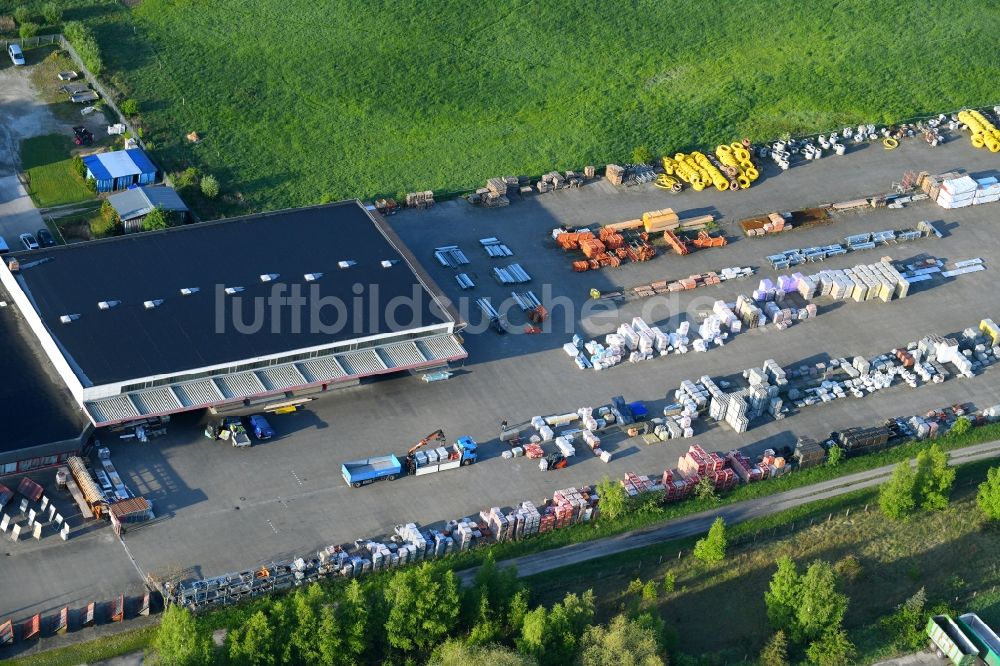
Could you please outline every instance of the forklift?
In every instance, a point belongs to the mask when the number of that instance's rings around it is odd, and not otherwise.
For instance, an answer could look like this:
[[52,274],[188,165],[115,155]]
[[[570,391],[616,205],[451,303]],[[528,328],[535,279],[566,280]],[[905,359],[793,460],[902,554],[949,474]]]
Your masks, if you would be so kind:
[[551,471],[565,468],[568,464],[568,459],[559,452],[548,454],[544,459],[545,463],[544,471]]

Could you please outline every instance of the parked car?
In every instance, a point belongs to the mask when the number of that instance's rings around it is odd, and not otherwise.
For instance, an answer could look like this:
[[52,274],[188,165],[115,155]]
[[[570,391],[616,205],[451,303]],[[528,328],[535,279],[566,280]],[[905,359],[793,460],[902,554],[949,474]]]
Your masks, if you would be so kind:
[[8,47],[8,54],[15,66],[22,66],[26,64],[23,53],[19,45],[15,44],[10,44]]
[[52,247],[56,245],[56,241],[47,228],[41,228],[36,233],[36,237],[38,242],[41,247]]
[[19,236],[23,246],[26,250],[30,250],[39,249],[40,246],[33,235],[29,233],[24,233]]
[[275,436],[275,431],[270,425],[263,415],[253,415],[249,417],[251,429],[258,440],[266,440]]

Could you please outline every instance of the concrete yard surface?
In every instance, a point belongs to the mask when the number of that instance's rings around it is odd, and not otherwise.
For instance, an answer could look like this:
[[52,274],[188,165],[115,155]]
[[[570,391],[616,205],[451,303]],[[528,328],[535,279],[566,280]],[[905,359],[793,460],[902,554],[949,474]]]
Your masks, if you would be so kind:
[[[491,296],[497,304],[513,290],[533,290],[553,312],[542,335],[519,335],[525,321],[519,313],[510,314],[511,334],[482,330],[480,313],[471,307],[465,341],[470,359],[451,379],[430,384],[406,375],[333,391],[296,413],[268,417],[279,436],[242,451],[203,437],[204,414],[174,417],[167,435],[142,444],[99,433],[130,489],[152,500],[158,521],[126,532],[123,541],[143,574],[212,576],[311,553],[326,545],[385,534],[404,521],[430,524],[528,500],[538,502],[563,487],[595,483],[604,476],[661,473],[694,442],[717,452],[743,446],[752,452],[853,425],[874,425],[889,416],[914,414],[961,401],[985,407],[1000,403],[1000,366],[974,377],[911,389],[900,385],[861,400],[842,400],[807,408],[782,421],[764,421],[742,435],[699,421],[695,438],[646,445],[639,439],[608,441],[614,459],[607,466],[582,449],[565,470],[543,473],[528,459],[502,460],[498,423],[607,404],[612,395],[647,401],[655,414],[683,380],[733,375],[772,358],[786,367],[855,355],[874,356],[929,334],[953,334],[1000,313],[1000,295],[994,287],[1000,259],[994,226],[1000,207],[996,204],[947,211],[925,201],[899,210],[883,209],[837,214],[830,222],[764,239],[739,238],[734,223],[750,215],[850,199],[887,190],[906,170],[992,172],[998,167],[995,155],[973,149],[965,136],[933,149],[915,139],[890,152],[877,145],[794,167],[779,176],[768,166],[761,181],[745,192],[668,194],[649,186],[621,189],[600,180],[580,188],[516,200],[507,208],[486,211],[461,201],[444,202],[427,211],[403,211],[389,221],[450,298]],[[831,244],[858,232],[913,227],[921,220],[938,221],[947,235],[852,254],[797,268],[804,273],[876,262],[884,254],[901,261],[932,254],[948,261],[982,257],[988,270],[913,288],[909,298],[888,303],[819,300],[819,317],[783,330],[748,330],[708,353],[666,357],[598,372],[578,370],[561,348],[574,332],[594,337],[640,314],[650,323],[672,328],[684,318],[693,322],[718,299],[730,300],[755,288],[758,278],[775,276],[763,257],[788,248]],[[549,233],[556,226],[619,222],[670,205],[684,217],[709,211],[719,215],[731,244],[681,257],[669,253],[642,264],[579,274],[569,270],[573,257],[554,246]],[[118,589],[137,577],[100,540],[90,539],[36,549],[5,586],[0,615],[24,616],[56,608],[44,580],[70,548],[79,548],[79,558],[116,562],[85,573],[87,597],[97,589]],[[351,490],[339,475],[342,462],[391,453],[402,454],[415,442],[440,427],[451,441],[467,433],[480,443],[481,462],[470,467]],[[736,265],[757,266],[755,278],[687,292],[670,299],[631,302],[612,312],[585,313],[589,290],[633,285]],[[433,258],[433,248],[458,243],[472,261],[465,269],[479,286],[467,294]],[[504,288],[490,278],[491,267],[517,261],[534,277],[528,285]],[[489,259],[477,239],[496,235],[516,253],[507,260]]]

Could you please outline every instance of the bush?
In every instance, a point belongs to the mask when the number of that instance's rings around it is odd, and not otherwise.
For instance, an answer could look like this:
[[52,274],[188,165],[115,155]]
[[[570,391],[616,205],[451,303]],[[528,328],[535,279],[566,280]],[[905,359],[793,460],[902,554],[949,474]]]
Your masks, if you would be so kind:
[[837,466],[843,458],[843,449],[839,446],[833,444],[828,451],[828,457],[826,463],[827,466],[833,467]]
[[0,15],[0,33],[14,32],[16,28],[15,20],[11,16],[7,15]]
[[727,540],[725,526],[725,520],[721,517],[717,517],[713,523],[706,537],[697,541],[693,553],[695,557],[703,562],[711,564],[720,562],[724,560],[727,546]]
[[663,586],[665,594],[670,594],[674,592],[676,587],[676,574],[672,571],[668,571],[664,576],[664,581]]
[[960,416],[955,422],[950,430],[950,434],[958,436],[964,435],[966,433],[971,429],[972,425],[971,420],[965,416]]
[[980,508],[989,520],[1000,520],[1000,467],[994,467],[988,471],[986,480],[978,486],[977,501]]
[[175,188],[179,190],[195,186],[199,183],[200,177],[200,171],[195,167],[189,167],[181,172],[177,172],[172,179]]
[[652,150],[646,145],[642,145],[634,148],[632,155],[632,162],[639,164],[649,164],[653,158]]
[[139,104],[137,100],[133,99],[126,99],[121,103],[120,108],[121,112],[127,117],[131,118],[139,114]]
[[203,195],[210,199],[214,199],[219,195],[220,189],[218,181],[214,176],[208,174],[202,177],[200,185],[201,191]]
[[82,178],[86,178],[87,168],[83,161],[81,156],[77,155],[72,158],[72,169]]
[[37,24],[29,22],[25,22],[20,24],[19,33],[21,40],[26,40],[35,37],[38,33],[40,26]]
[[91,31],[79,21],[72,21],[65,24],[63,28],[63,34],[74,48],[85,66],[94,76],[99,76],[103,70],[103,62],[98,44]]
[[60,23],[62,16],[62,11],[55,2],[48,2],[42,6],[41,13],[47,24],[54,25]]
[[169,225],[169,221],[167,216],[162,207],[158,206],[148,213],[143,220],[143,226],[144,230],[149,231],[161,230],[167,228]]
[[851,554],[844,557],[834,565],[834,571],[840,577],[852,582],[858,579],[863,574],[863,568],[857,557]]
[[19,6],[14,10],[13,15],[15,20],[17,24],[22,25],[30,21],[32,15],[30,11],[27,7],[23,6]]

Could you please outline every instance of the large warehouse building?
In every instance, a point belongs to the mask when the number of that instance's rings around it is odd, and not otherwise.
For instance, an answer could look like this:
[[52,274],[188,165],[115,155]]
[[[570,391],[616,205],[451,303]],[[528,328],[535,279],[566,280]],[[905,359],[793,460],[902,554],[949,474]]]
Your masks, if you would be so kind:
[[382,374],[436,368],[467,357],[456,335],[459,322],[437,287],[382,219],[357,201],[255,215],[11,255],[0,270],[0,280],[73,397],[98,427],[200,408],[256,404]]

